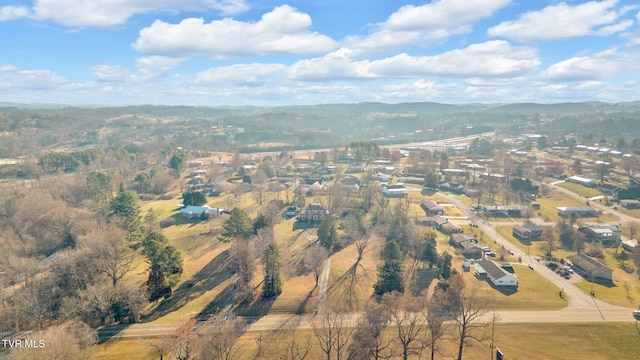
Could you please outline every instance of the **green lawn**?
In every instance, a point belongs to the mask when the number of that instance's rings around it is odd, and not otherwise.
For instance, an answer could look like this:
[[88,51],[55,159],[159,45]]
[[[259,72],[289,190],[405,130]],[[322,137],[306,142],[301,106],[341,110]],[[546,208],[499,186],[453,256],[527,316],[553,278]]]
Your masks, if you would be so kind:
[[556,185],[557,186],[564,188],[573,192],[583,197],[591,198],[592,197],[602,196],[604,194],[596,188],[593,188],[570,182],[564,182]]

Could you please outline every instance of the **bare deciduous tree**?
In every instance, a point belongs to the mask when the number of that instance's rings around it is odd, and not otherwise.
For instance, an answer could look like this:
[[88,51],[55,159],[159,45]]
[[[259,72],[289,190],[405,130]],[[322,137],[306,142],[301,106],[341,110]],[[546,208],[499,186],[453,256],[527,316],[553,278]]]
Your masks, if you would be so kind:
[[174,336],[172,351],[172,355],[177,360],[190,360],[195,353],[197,344],[197,334],[193,330],[196,323],[196,319],[191,319],[180,326]]
[[450,300],[450,304],[458,334],[458,354],[457,359],[462,360],[464,348],[469,345],[472,341],[481,342],[484,334],[480,331],[485,328],[487,324],[479,321],[485,312],[488,302],[479,295],[479,286],[477,284],[470,288],[465,287],[463,278],[459,273],[450,278],[449,282]]
[[286,337],[287,337],[285,353],[279,358],[289,360],[304,360],[309,356],[312,346],[310,338],[305,336],[301,340],[298,336],[297,326],[300,324],[300,317],[293,317],[286,325],[284,331]]
[[199,333],[202,334],[198,353],[196,359],[203,360],[229,360],[238,359],[241,354],[240,348],[236,346],[237,339],[245,332],[247,325],[245,320],[232,314],[228,315],[226,319],[220,314],[200,327]]
[[389,324],[391,316],[388,307],[371,299],[367,304],[365,313],[360,316],[357,327],[353,335],[353,339],[349,349],[349,359],[357,360],[364,359],[386,359],[390,357],[390,343],[383,341],[382,334]]
[[321,273],[323,265],[329,255],[327,249],[323,247],[319,246],[309,246],[307,249],[303,258],[303,265],[306,271],[312,272],[314,276],[315,284],[314,288],[318,286]]
[[402,350],[401,357],[406,360],[413,355],[420,356],[425,347],[425,337],[427,328],[423,320],[423,299],[406,294],[402,294],[394,292],[383,296],[382,302],[386,305],[389,310],[392,324],[396,327],[397,332],[396,341],[400,346]]
[[127,243],[124,231],[112,227],[89,235],[94,240],[91,244],[93,255],[95,256],[97,269],[109,278],[114,289],[117,288],[118,282],[137,266],[135,254]]
[[11,349],[8,358],[11,360],[39,360],[62,359],[69,359],[88,360],[93,358],[94,354],[91,348],[95,343],[97,339],[94,331],[84,323],[73,323],[54,327],[47,330],[30,334],[25,340],[36,346],[30,347],[24,346]]
[[330,313],[315,316],[311,320],[311,327],[322,351],[328,360],[335,354],[335,359],[339,360],[346,357],[346,349],[354,329],[347,325],[348,314],[337,312],[328,312]]

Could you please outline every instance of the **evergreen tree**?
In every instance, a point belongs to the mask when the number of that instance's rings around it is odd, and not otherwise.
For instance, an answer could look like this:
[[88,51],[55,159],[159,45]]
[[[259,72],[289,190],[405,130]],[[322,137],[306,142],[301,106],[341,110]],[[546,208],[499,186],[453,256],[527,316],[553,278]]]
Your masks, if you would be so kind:
[[184,150],[179,150],[174,153],[169,161],[169,167],[174,171],[177,176],[179,176],[180,172],[185,168],[188,158],[188,153]]
[[440,275],[443,279],[447,280],[451,276],[453,272],[452,265],[452,257],[448,252],[444,252],[440,260]]
[[386,261],[378,272],[378,280],[374,286],[374,291],[376,295],[381,295],[385,293],[394,292],[392,291],[404,292],[404,286],[403,271],[401,261]]
[[338,240],[338,236],[337,229],[335,222],[330,217],[326,217],[321,220],[318,229],[318,240],[321,245],[326,248],[331,252],[333,248]]
[[400,261],[402,258],[402,252],[397,242],[393,240],[386,242],[384,247],[381,251],[381,255],[382,259],[386,262],[391,261]]
[[186,206],[192,205],[195,206],[201,206],[206,204],[207,200],[205,194],[201,191],[196,191],[190,190],[184,193],[183,194],[183,205]]
[[384,261],[384,264],[378,269],[378,280],[374,287],[375,294],[380,295],[393,291],[404,292],[404,284],[402,260],[403,255],[398,244],[393,240],[387,242],[381,252],[381,257]]
[[92,172],[87,175],[86,180],[88,196],[92,199],[97,202],[103,202],[107,201],[111,199],[113,195],[113,179],[111,175],[100,172]]
[[231,212],[230,217],[224,222],[223,227],[223,232],[220,237],[222,241],[228,241],[236,237],[249,238],[253,233],[253,225],[250,219],[244,210],[238,208],[234,208]]
[[132,191],[121,191],[116,197],[112,199],[110,206],[111,214],[118,216],[122,219],[121,228],[127,231],[128,235],[128,240],[131,242],[136,241],[140,237],[141,217],[141,209],[138,196]]
[[281,294],[282,290],[282,282],[280,272],[280,257],[279,250],[274,241],[270,241],[264,251],[262,258],[262,262],[264,269],[264,276],[262,293],[262,297],[266,299],[274,298]]
[[420,260],[428,262],[429,270],[437,263],[438,257],[435,238],[432,237],[428,238],[422,253]]
[[253,234],[257,234],[259,229],[263,228],[268,226],[268,221],[267,217],[263,214],[261,214],[254,220],[253,225]]
[[438,183],[439,179],[437,174],[433,172],[428,172],[425,177],[423,186],[426,188],[431,189],[437,189],[439,185]]
[[142,242],[143,248],[142,253],[150,264],[150,269],[149,278],[147,282],[147,287],[150,301],[154,301],[163,296],[171,293],[171,287],[176,285],[182,272],[182,257],[178,250],[168,244],[168,239],[163,235],[157,232],[150,232]]

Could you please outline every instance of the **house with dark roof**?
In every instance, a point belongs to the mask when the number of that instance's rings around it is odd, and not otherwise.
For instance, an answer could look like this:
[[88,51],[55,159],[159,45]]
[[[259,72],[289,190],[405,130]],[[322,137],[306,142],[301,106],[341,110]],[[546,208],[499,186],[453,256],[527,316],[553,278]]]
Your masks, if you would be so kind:
[[483,252],[482,248],[477,245],[477,241],[475,235],[471,234],[454,233],[456,234],[451,234],[449,242],[453,247],[460,250],[465,258],[470,259],[478,259],[482,258]]
[[536,240],[540,238],[545,230],[551,229],[551,227],[535,225],[531,224],[524,224],[522,225],[518,224],[513,226],[512,235],[516,238],[522,240]]
[[437,203],[431,200],[425,200],[421,202],[421,208],[425,211],[426,215],[431,216],[443,215],[443,208]]
[[640,200],[635,199],[631,200],[632,199],[627,199],[625,200],[620,200],[619,202],[620,206],[621,206],[627,209],[640,209]]
[[580,275],[589,281],[597,279],[613,281],[612,276],[613,270],[592,257],[582,253],[578,253],[578,254],[566,257],[573,262],[573,269]]
[[439,231],[445,234],[449,234],[462,233],[462,228],[456,225],[449,222],[448,219],[442,216],[435,216],[431,217],[419,217],[415,219],[416,224],[426,226],[431,226],[435,228]]
[[317,222],[321,221],[325,217],[329,215],[329,211],[325,207],[320,204],[316,203],[309,203],[299,214],[299,221]]
[[528,208],[527,206],[515,206],[497,205],[492,206],[485,206],[484,209],[485,214],[495,217],[505,216],[514,217],[521,217],[525,216],[526,212],[527,212]]
[[451,223],[447,221],[447,222],[441,224],[438,228],[438,230],[445,234],[449,234],[460,233],[462,232],[462,228],[459,226]]
[[499,266],[495,262],[485,259],[481,259],[476,262],[475,273],[479,278],[487,278],[494,286],[505,287],[518,287],[518,281],[516,277]]
[[436,217],[432,217],[416,217],[415,220],[414,219],[416,225],[419,225],[432,227],[436,227],[437,223],[436,221]]
[[622,189],[620,187],[610,184],[603,183],[599,185],[599,190],[603,193],[612,197],[615,198],[617,197],[617,193]]
[[448,182],[444,182],[439,185],[440,189],[453,192],[453,193],[462,194],[464,193],[464,186],[460,184]]

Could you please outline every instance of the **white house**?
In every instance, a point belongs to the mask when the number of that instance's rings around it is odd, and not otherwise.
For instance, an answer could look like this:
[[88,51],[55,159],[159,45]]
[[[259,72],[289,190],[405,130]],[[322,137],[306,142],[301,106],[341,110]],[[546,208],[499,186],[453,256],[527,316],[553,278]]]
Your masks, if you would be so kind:
[[476,261],[476,267],[475,274],[480,277],[485,277],[489,279],[494,286],[505,286],[518,287],[518,281],[516,277],[505,270],[492,261],[484,259]]
[[189,219],[196,218],[200,218],[204,212],[207,218],[212,217],[217,217],[222,213],[223,209],[213,208],[207,205],[201,206],[196,206],[190,205],[180,210],[180,213],[185,217]]
[[390,196],[398,197],[402,197],[407,195],[408,191],[406,187],[403,185],[390,185],[384,184],[382,190],[383,194]]

